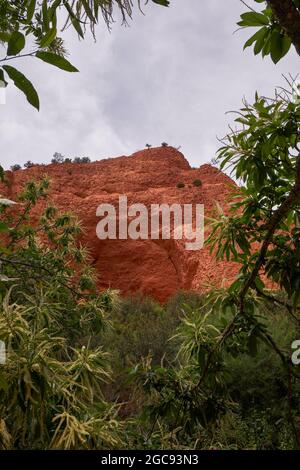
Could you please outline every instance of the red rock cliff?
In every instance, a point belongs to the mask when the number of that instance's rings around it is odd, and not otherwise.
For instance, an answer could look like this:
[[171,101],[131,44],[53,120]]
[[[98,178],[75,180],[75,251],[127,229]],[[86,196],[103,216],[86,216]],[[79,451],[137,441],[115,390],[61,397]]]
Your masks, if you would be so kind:
[[[148,207],[152,204],[193,203],[204,203],[206,215],[212,210],[215,202],[219,202],[222,206],[226,206],[226,199],[234,184],[230,178],[210,165],[204,165],[197,169],[191,168],[188,162],[180,152],[171,147],[161,147],[138,152],[128,157],[113,158],[86,164],[53,164],[45,166],[36,165],[30,169],[7,173],[11,184],[6,192],[6,196],[14,197],[22,188],[27,180],[39,178],[46,173],[51,181],[50,198],[59,209],[75,212],[83,222],[84,230],[83,242],[90,248],[94,265],[99,277],[99,288],[103,289],[109,287],[119,289],[124,295],[140,291],[164,302],[179,289],[192,290],[205,290],[210,286],[230,282],[236,273],[236,267],[231,263],[216,262],[207,248],[196,251],[187,251],[183,240],[99,240],[96,235],[96,226],[100,219],[96,215],[96,210],[100,203],[110,203],[117,206],[119,195],[124,193],[128,198],[128,204],[141,203]],[[197,179],[202,180],[202,187],[195,187],[192,182]],[[185,188],[176,188],[179,181],[185,184]]]

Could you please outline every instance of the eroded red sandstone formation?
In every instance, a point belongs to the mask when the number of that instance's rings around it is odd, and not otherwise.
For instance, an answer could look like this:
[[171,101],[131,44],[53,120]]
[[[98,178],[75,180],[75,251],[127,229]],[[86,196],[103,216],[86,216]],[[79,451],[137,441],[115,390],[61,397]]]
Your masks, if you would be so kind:
[[[53,164],[45,166],[35,166],[26,170],[6,173],[11,184],[8,189],[1,188],[1,192],[12,198],[22,189],[26,181],[39,178],[46,173],[51,181],[50,199],[60,209],[75,212],[83,223],[84,231],[83,241],[90,249],[94,265],[99,277],[99,289],[110,287],[119,290],[125,295],[140,291],[163,302],[180,289],[202,291],[213,285],[227,284],[236,275],[236,266],[231,263],[217,262],[206,247],[198,251],[187,251],[183,240],[98,240],[96,233],[96,227],[99,219],[96,215],[96,210],[100,203],[110,203],[118,206],[119,194],[128,196],[128,204],[137,203],[145,204],[148,208],[155,203],[204,204],[206,215],[211,212],[216,202],[226,208],[226,198],[232,190],[233,181],[226,175],[209,165],[204,165],[197,169],[191,168],[188,162],[180,152],[171,147],[161,147],[137,152],[131,156],[108,159],[86,164]],[[202,180],[202,187],[195,187],[192,182],[197,179]],[[184,182],[185,188],[177,188],[178,182]]]

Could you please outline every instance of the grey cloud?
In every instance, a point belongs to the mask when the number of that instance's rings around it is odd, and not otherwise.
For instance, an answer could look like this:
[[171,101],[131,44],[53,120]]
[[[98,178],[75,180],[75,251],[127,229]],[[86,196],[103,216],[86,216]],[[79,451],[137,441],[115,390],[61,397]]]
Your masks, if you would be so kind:
[[272,93],[274,87],[283,83],[282,73],[297,74],[299,59],[293,51],[275,67],[269,59],[254,57],[252,51],[242,51],[242,43],[249,35],[249,31],[233,34],[240,11],[244,8],[238,0],[174,0],[170,9],[160,8],[154,5],[145,7],[145,16],[135,12],[132,24],[127,29],[115,23],[111,35],[102,24],[98,29],[98,39],[96,45],[91,38],[79,43],[74,35],[69,32],[67,44],[72,62],[81,70],[80,74],[68,74],[35,61],[23,60],[22,69],[38,87],[41,100],[41,110],[38,114],[13,87],[9,87],[6,106],[0,106],[1,163],[8,167],[13,163],[23,163],[29,159],[38,162],[46,162],[50,160],[54,152],[58,151],[67,156],[87,155],[94,159],[129,154],[143,147],[146,142],[157,145],[164,141],[176,146],[181,144],[183,152],[194,167],[212,159],[218,146],[216,135],[222,136],[231,117],[224,115],[226,111],[240,107],[243,96],[252,99],[256,90],[266,94]]

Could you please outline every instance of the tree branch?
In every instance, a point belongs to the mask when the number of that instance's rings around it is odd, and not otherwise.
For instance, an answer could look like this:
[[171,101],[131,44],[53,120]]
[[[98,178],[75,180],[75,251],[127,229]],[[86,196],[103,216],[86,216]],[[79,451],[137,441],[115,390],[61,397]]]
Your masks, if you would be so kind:
[[273,214],[267,226],[268,230],[265,238],[261,247],[258,258],[254,267],[248,279],[245,283],[240,295],[240,312],[242,313],[244,309],[244,300],[247,293],[249,289],[254,283],[257,276],[261,268],[265,261],[265,257],[267,253],[269,246],[272,242],[273,236],[276,229],[278,225],[288,212],[294,205],[294,204],[300,200],[300,154],[299,154],[296,162],[296,166],[295,170],[296,172],[295,183],[290,193],[284,201],[279,207]]
[[[275,231],[282,219],[286,216],[288,212],[300,199],[300,152],[299,154],[296,163],[295,173],[296,171],[295,183],[289,194],[280,206],[273,214],[267,225],[267,233],[262,245],[255,265],[244,285],[239,296],[239,306],[238,311],[232,320],[223,331],[217,342],[209,353],[201,376],[196,386],[196,387],[200,387],[209,371],[211,363],[215,354],[219,349],[234,332],[236,328],[236,321],[240,315],[243,315],[244,311],[244,305],[246,296],[249,290],[253,285],[258,274],[265,261],[265,257],[267,253],[269,246],[272,242],[273,236]],[[265,336],[275,351],[280,357],[285,364],[286,362],[285,357],[278,347],[276,345],[270,335],[265,334]]]
[[255,289],[258,295],[269,301],[269,302],[276,303],[281,306],[285,307],[296,322],[299,322],[299,318],[296,317],[293,312],[293,306],[288,304],[287,302],[282,301],[258,288],[259,287],[255,286]]
[[31,53],[21,54],[14,56],[7,56],[1,59],[0,58],[0,63],[16,59],[20,58],[29,57],[34,57],[38,50],[32,52]]
[[[8,259],[4,257],[0,256],[0,263],[4,263],[12,265],[22,266],[34,270],[38,268],[46,273],[53,279],[53,276],[56,274],[45,267],[41,265],[36,265],[24,262],[17,260]],[[68,284],[58,279],[58,283],[72,292],[75,296],[83,298],[87,295],[83,293],[78,291]]]

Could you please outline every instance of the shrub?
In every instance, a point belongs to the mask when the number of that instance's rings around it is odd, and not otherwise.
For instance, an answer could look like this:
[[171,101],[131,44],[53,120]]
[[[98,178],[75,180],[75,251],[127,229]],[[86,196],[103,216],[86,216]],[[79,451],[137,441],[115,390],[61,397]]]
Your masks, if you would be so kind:
[[178,320],[171,310],[169,311],[150,298],[144,297],[137,295],[132,297],[121,299],[117,308],[115,309],[113,319],[114,329],[111,333],[111,337],[106,335],[108,342],[107,349],[110,349],[112,354],[117,355],[120,362],[121,370],[138,362],[143,357],[147,357],[150,353],[154,364],[159,364],[164,356],[166,361],[171,361],[175,356],[173,344],[168,343],[168,339],[173,335],[178,324]]
[[168,147],[168,143],[164,142],[162,142],[161,145],[163,147]]
[[[137,416],[143,405],[144,393],[135,387],[131,380],[132,376],[128,373],[138,363],[142,360],[147,361],[151,356],[151,363],[157,367],[162,363],[170,365],[176,360],[176,343],[167,340],[174,335],[178,320],[172,311],[168,311],[152,299],[136,295],[136,296],[119,300],[119,304],[114,309],[111,316],[112,329],[102,335],[101,344],[112,356],[112,368],[114,372],[113,382],[105,388],[105,396],[108,402],[117,395],[120,403],[127,403],[130,396],[130,403],[122,406],[120,416],[129,418]],[[136,434],[139,424],[139,420],[137,420],[132,431]],[[133,446],[139,444],[130,444],[129,449]]]
[[30,168],[34,166],[35,164],[29,160],[24,164],[25,169],[26,168]]
[[178,182],[176,186],[178,189],[184,188],[185,186],[186,185],[182,182]]
[[202,181],[199,179],[195,179],[193,182],[193,186],[197,187],[201,187],[202,185]]
[[21,169],[21,166],[19,164],[15,164],[10,167],[11,169],[11,171],[17,171]]
[[[103,382],[109,381],[111,376],[109,357],[101,345],[95,343],[95,339],[108,325],[109,304],[107,296],[98,295],[93,280],[93,273],[87,262],[87,251],[79,246],[76,240],[81,231],[80,225],[73,215],[59,213],[53,206],[48,206],[41,215],[38,226],[30,223],[32,211],[38,200],[47,196],[48,181],[44,179],[39,183],[29,182],[19,198],[26,205],[26,210],[20,210],[12,224],[10,215],[2,206],[1,215],[7,240],[0,240],[1,271],[0,276],[0,339],[6,343],[6,363],[0,366],[0,449],[55,449],[118,448],[122,443],[120,439],[120,423],[116,416],[117,410],[115,405],[104,400],[102,392]],[[39,230],[43,231],[43,242],[39,236]]]
[[61,153],[55,152],[51,161],[51,163],[56,164],[63,163],[64,161],[64,157]]
[[[254,355],[249,340],[249,336],[245,334],[228,344],[226,352],[222,356],[218,354],[214,370],[214,396],[210,392],[209,381],[203,381],[200,389],[199,382],[205,363],[202,357],[209,353],[215,344],[227,313],[212,309],[209,300],[212,294],[200,296],[188,293],[178,293],[168,304],[169,313],[181,311],[181,321],[177,330],[170,343],[176,342],[178,362],[170,366],[163,365],[155,366],[149,361],[142,360],[132,372],[143,392],[143,412],[148,416],[151,439],[157,436],[158,442],[154,444],[159,448],[160,428],[164,436],[173,435],[172,441],[176,448],[193,446],[197,439],[197,449],[238,449],[242,448],[255,449],[291,449],[293,445],[292,429],[289,420],[290,412],[299,417],[300,409],[299,405],[300,387],[299,379],[293,378],[292,395],[290,404],[287,399],[288,391],[280,358],[261,340]],[[268,325],[278,347],[290,350],[293,339],[299,335],[299,327],[286,315],[281,306],[275,309],[273,304],[262,303],[260,313]],[[175,433],[180,426],[180,433]]]
[[176,319],[176,327],[179,323],[179,319],[182,317],[184,310],[185,306],[188,305],[192,308],[196,310],[201,308],[203,312],[204,305],[208,302],[205,296],[193,291],[188,291],[180,290],[173,296],[169,299],[166,305],[166,309],[169,315],[172,319]]
[[72,159],[68,157],[64,159],[64,163],[72,163]]
[[91,161],[89,157],[76,157],[73,159],[73,163],[79,163],[77,164],[86,163],[90,163],[90,161]]

